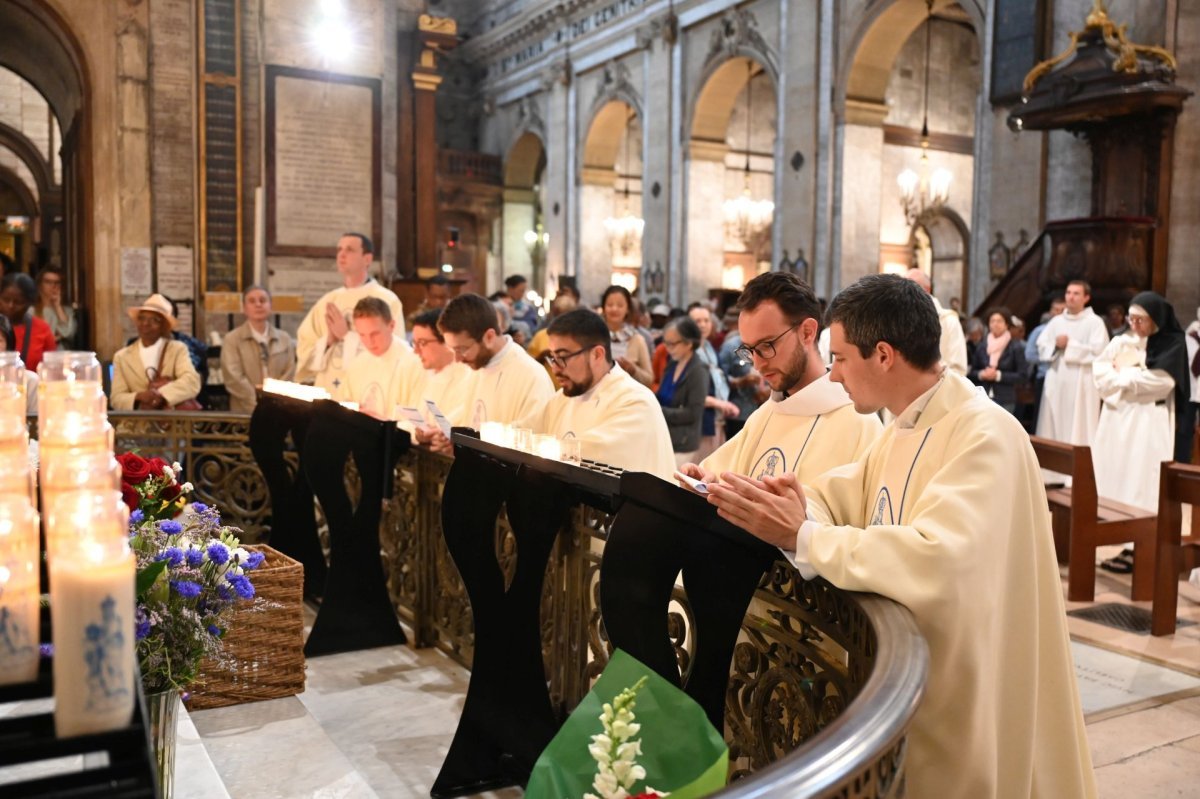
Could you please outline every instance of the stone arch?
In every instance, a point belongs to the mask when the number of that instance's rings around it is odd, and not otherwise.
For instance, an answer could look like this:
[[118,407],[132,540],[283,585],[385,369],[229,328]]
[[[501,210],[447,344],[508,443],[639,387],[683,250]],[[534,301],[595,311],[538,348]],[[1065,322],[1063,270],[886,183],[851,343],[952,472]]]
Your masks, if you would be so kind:
[[740,47],[724,60],[712,60],[705,68],[698,79],[699,90],[690,106],[685,129],[689,141],[707,141],[724,142],[729,121],[736,100],[748,82],[746,62],[751,60],[767,77],[777,93],[779,84],[779,73],[771,58],[749,47]]
[[[915,255],[918,248],[919,230],[924,230],[929,242],[932,259],[930,264],[913,263],[929,275],[934,293],[946,308],[950,308],[950,298],[957,297],[960,301],[960,308],[967,308],[970,286],[971,240],[969,226],[955,210],[945,206],[920,216],[912,225],[909,241]],[[952,270],[950,274],[945,273],[947,266]]]
[[[834,114],[840,118],[860,112],[870,114],[875,107],[883,106],[891,67],[903,46],[925,21],[927,12],[925,0],[893,0],[893,2],[867,5],[857,20],[849,26],[854,32],[838,67],[834,98]],[[976,0],[934,0],[933,10],[935,14],[956,3],[965,11],[978,39],[983,42],[985,34],[985,14]]]
[[[503,169],[503,204],[501,224],[501,249],[504,273],[509,274],[523,274],[529,279],[531,288],[544,295],[548,287],[547,258],[548,237],[543,211],[545,191],[541,184],[546,165],[547,151],[543,139],[531,129],[527,128],[518,132],[506,152]],[[503,275],[496,274],[494,279],[497,286]]]
[[[85,271],[94,267],[94,203],[95,165],[91,127],[91,101],[94,83],[87,58],[79,36],[50,0],[0,0],[0,65],[22,77],[44,97],[57,120],[61,138],[62,178],[62,221],[49,238],[61,243],[61,253],[51,253],[52,260],[61,256],[61,264],[66,267],[68,298],[80,298],[86,307],[96,307],[95,282]],[[41,227],[44,240],[51,225],[44,223]]]
[[39,197],[46,198],[54,189],[54,181],[51,165],[44,159],[34,143],[20,131],[0,121],[0,147],[5,147],[20,159],[28,168],[33,176],[37,186]]
[[644,118],[639,97],[630,89],[618,87],[601,94],[593,104],[588,117],[589,121],[586,127],[580,163],[584,170],[595,168],[612,169],[616,163],[616,158],[630,118],[636,118],[640,123]]
[[10,189],[17,197],[27,215],[34,217],[40,215],[40,205],[38,199],[18,174],[4,165],[0,165],[0,184]]
[[504,188],[533,189],[539,170],[543,168],[546,155],[545,136],[530,128],[525,128],[518,133],[506,151],[504,166]]

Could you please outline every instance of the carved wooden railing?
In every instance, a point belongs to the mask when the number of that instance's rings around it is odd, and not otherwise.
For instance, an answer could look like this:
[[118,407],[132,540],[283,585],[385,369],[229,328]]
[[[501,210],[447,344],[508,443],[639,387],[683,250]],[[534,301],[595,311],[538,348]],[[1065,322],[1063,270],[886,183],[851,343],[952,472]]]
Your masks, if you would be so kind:
[[[733,660],[726,702],[726,729],[733,783],[719,795],[740,798],[775,796],[867,798],[902,796],[905,736],[922,693],[927,670],[927,651],[909,612],[886,599],[840,591],[822,580],[804,581],[790,564],[780,561],[764,576],[745,618]],[[396,470],[393,496],[385,508],[380,529],[381,554],[396,615],[413,630],[415,647],[434,646],[469,669],[473,653],[473,620],[467,595],[441,532],[441,490],[453,461],[418,448],[402,455]],[[270,536],[270,510],[266,487],[247,447],[248,415],[185,413],[111,413],[119,452],[133,448],[183,462],[196,499],[219,506],[227,523],[245,529],[249,541]],[[551,699],[564,717],[582,698],[607,661],[610,652],[599,610],[599,573],[610,515],[580,504],[573,509],[567,528],[560,534],[546,574],[542,605],[543,653]],[[677,586],[671,609],[669,629],[683,674],[687,674],[694,642],[686,593]],[[497,554],[510,576],[518,556],[503,513],[496,526]],[[347,480],[356,480],[351,463]]]
[[1037,326],[1039,315],[1049,307],[1051,295],[1062,292],[1069,280],[1082,278],[1089,281],[1093,290],[1092,305],[1100,311],[1110,302],[1125,303],[1134,293],[1151,287],[1155,222],[1150,218],[1132,217],[1109,218],[1103,217],[1049,222],[1031,245],[1020,255],[1012,268],[988,294],[976,310],[976,315],[982,317],[992,308],[1002,305],[1026,321],[1027,330]]

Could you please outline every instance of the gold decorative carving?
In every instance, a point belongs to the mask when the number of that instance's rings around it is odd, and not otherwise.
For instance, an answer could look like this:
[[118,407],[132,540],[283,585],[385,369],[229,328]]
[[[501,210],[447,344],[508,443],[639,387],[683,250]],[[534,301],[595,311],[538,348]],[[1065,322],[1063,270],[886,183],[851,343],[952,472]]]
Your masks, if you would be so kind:
[[457,23],[455,19],[447,17],[437,17],[426,14],[423,14],[418,17],[418,30],[422,32],[449,35],[457,35]]
[[[1172,53],[1161,47],[1132,43],[1128,41],[1126,34],[1128,25],[1124,24],[1118,25],[1110,18],[1102,0],[1093,0],[1093,7],[1086,17],[1085,28],[1100,30],[1107,47],[1117,55],[1112,67],[1113,71],[1132,74],[1137,72],[1139,55],[1158,60],[1173,72],[1177,70],[1177,61]],[[1081,32],[1069,32],[1070,42],[1063,52],[1038,64],[1026,75],[1023,86],[1024,95],[1029,96],[1039,81],[1076,52]]]

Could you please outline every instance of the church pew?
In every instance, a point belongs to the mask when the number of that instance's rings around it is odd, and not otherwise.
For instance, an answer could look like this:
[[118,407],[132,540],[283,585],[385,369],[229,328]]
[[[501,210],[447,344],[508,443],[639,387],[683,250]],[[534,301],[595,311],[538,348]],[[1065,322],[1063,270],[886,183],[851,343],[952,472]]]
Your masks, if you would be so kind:
[[1095,593],[1095,551],[1098,546],[1134,542],[1136,552],[1131,597],[1135,601],[1151,599],[1154,592],[1155,557],[1155,514],[1109,499],[1098,497],[1090,447],[1067,444],[1031,435],[1030,440],[1042,468],[1072,476],[1071,487],[1049,489],[1047,494],[1059,563],[1066,561],[1068,568],[1068,601],[1093,601]]
[[[1180,572],[1184,565],[1185,549],[1200,550],[1200,535],[1196,534],[1195,506],[1200,505],[1200,467],[1165,461],[1161,466],[1158,517],[1155,545],[1156,570],[1154,583],[1151,633],[1156,636],[1173,634],[1175,630]],[[1191,535],[1182,535],[1182,504],[1193,505],[1193,522]]]

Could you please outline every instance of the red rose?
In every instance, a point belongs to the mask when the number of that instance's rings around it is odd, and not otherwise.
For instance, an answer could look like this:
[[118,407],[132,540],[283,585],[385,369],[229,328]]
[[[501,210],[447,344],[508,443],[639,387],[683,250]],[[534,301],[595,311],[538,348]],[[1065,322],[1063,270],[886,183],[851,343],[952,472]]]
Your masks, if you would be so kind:
[[644,792],[646,793],[639,794],[635,796],[630,797],[630,799],[659,799],[660,795],[654,792]]
[[126,482],[122,482],[121,489],[122,499],[131,512],[137,509],[140,503],[140,497],[135,489]]
[[151,475],[150,463],[135,453],[124,453],[116,457],[122,468],[124,482],[134,485],[140,484]]
[[162,458],[156,457],[149,459],[148,464],[151,476],[156,477],[162,477],[164,468],[168,465]]
[[180,495],[181,491],[180,487],[177,485],[171,485],[164,488],[161,494],[161,498],[165,501],[169,501],[173,500]]

